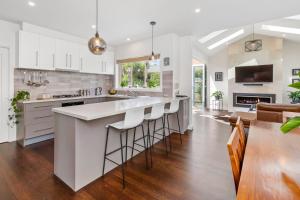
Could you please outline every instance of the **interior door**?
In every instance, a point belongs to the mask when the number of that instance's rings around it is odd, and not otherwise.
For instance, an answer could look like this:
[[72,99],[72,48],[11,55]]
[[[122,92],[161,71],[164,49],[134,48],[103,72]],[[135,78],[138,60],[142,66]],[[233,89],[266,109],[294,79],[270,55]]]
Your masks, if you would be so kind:
[[9,99],[8,101],[9,85],[9,76],[8,53],[8,49],[4,48],[0,48],[0,84],[1,82],[0,98],[0,143],[7,142],[9,138],[9,132],[7,123],[8,115],[8,107]]

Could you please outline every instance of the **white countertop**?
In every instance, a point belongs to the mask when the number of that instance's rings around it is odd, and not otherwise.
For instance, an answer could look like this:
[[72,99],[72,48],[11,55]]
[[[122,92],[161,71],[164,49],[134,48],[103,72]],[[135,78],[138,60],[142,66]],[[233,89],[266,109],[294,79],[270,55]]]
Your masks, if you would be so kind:
[[108,94],[106,95],[89,96],[83,96],[67,98],[54,98],[42,100],[29,100],[23,101],[20,103],[26,104],[35,103],[52,102],[60,101],[77,100],[83,99],[100,98],[110,97],[121,98],[127,99],[130,98],[136,98],[132,96],[120,95],[108,95]]
[[[163,103],[167,103],[171,102],[172,98],[156,97],[138,97],[133,99],[105,102],[92,104],[88,104],[68,107],[64,107],[56,108],[52,109],[53,112],[74,117],[80,119],[88,121],[115,115],[124,113],[128,110],[136,108],[146,108],[156,104]],[[184,98],[178,98],[181,100],[189,99],[186,97]]]

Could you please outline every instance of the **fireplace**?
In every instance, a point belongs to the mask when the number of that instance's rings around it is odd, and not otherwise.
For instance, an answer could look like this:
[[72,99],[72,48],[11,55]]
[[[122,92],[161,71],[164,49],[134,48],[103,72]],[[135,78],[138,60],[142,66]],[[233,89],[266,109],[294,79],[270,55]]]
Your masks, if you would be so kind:
[[260,102],[269,103],[275,103],[276,101],[276,95],[274,94],[268,94],[250,93],[233,93],[233,106],[236,107],[250,107]]

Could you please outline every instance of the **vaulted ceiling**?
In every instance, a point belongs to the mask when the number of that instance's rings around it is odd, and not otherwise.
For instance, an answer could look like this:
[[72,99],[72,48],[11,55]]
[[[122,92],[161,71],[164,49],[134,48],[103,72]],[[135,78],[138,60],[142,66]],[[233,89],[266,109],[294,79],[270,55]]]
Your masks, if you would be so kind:
[[[128,37],[135,41],[144,38],[149,37],[151,28],[149,23],[152,19],[158,22],[155,34],[160,35],[168,33],[176,33],[179,35],[193,35],[197,37],[203,36],[213,31],[227,28],[231,28],[287,16],[295,15],[300,13],[300,0],[194,0],[100,0],[100,32],[110,45],[116,45],[125,43]],[[28,0],[0,0],[0,19],[4,19],[19,22],[23,21],[37,25],[80,36],[88,39],[94,32],[90,25],[95,24],[95,0],[32,0],[37,5],[33,7],[28,6]],[[199,13],[195,13],[196,8],[202,9]]]

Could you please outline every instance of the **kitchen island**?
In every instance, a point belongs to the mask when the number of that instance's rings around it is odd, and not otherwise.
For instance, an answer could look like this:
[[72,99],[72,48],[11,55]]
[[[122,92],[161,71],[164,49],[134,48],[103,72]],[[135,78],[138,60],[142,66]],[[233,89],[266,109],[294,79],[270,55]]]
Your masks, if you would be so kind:
[[[147,113],[154,104],[166,103],[166,107],[171,102],[172,98],[152,97],[139,97],[134,99],[122,100],[107,102],[67,107],[57,108],[53,109],[55,121],[54,164],[54,174],[75,191],[77,191],[98,178],[102,176],[102,171],[106,132],[106,125],[123,120],[125,112],[131,109],[140,108],[145,108]],[[180,98],[179,117],[182,135],[187,130],[189,123],[189,98]],[[119,134],[114,134],[112,129],[108,142],[108,151],[115,149],[119,147]],[[176,115],[170,117],[170,127],[177,129]],[[117,166],[113,163],[107,162],[105,174]],[[119,152],[110,156],[113,159],[121,163],[121,157]],[[130,146],[132,143],[133,134],[130,130],[128,140]],[[142,131],[139,127],[136,133],[138,137],[142,136]],[[162,127],[162,124],[157,123],[157,127]],[[149,126],[152,132],[153,125]],[[136,151],[134,155],[139,154]]]

